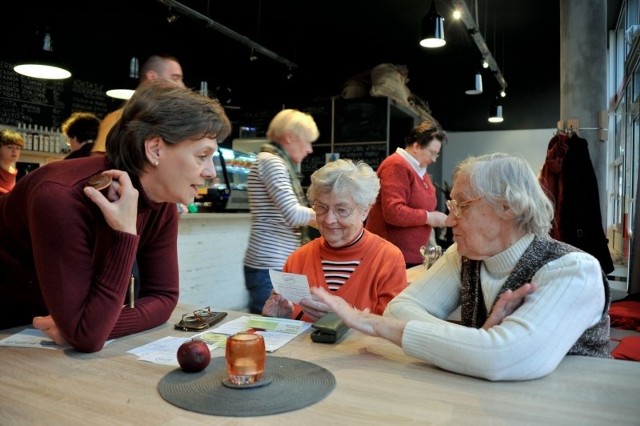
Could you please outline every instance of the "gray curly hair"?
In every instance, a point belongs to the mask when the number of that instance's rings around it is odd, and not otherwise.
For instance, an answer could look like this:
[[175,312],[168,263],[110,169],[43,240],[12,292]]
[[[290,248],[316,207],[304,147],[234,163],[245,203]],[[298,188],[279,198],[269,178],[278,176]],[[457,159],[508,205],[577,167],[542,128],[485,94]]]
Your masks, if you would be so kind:
[[328,163],[314,172],[311,176],[311,184],[307,192],[307,197],[310,203],[314,202],[319,194],[340,193],[349,193],[352,197],[358,206],[364,209],[369,208],[376,200],[380,187],[379,178],[370,166],[362,161],[353,162],[352,160],[344,159],[339,159]]
[[505,203],[513,212],[516,223],[520,230],[542,236],[546,236],[550,231],[554,214],[553,205],[545,193],[536,176],[528,162],[521,158],[513,155],[501,153],[496,153],[474,157],[470,157],[460,162],[454,170],[453,175],[454,181],[459,174],[468,175],[472,194],[466,194],[469,198],[476,197],[481,197],[498,209]]

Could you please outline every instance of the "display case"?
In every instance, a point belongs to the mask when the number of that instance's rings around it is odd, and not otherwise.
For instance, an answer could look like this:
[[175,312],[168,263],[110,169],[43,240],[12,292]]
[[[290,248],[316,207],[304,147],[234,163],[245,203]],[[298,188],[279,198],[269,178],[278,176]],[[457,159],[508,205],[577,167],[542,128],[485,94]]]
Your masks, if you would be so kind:
[[233,211],[249,211],[249,206],[247,190],[247,180],[250,168],[255,161],[255,154],[224,148],[220,148],[213,157],[217,175],[214,181],[209,187],[204,189],[196,201],[202,203],[203,211],[214,211],[219,212],[224,211],[228,212]]

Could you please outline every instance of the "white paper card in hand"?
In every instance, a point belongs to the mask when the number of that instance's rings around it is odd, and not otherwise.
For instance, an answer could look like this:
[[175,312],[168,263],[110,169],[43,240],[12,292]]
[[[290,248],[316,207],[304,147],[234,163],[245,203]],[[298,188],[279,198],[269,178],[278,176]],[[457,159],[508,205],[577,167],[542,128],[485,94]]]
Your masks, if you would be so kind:
[[280,294],[288,300],[294,303],[298,304],[302,298],[311,298],[308,282],[306,275],[287,273],[274,270],[269,270],[270,277],[275,291]]

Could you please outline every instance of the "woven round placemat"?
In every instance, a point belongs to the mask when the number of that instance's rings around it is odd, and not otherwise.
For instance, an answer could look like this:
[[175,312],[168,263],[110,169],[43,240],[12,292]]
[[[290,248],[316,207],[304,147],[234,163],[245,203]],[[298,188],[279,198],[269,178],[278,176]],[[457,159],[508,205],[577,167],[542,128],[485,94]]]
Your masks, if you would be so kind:
[[286,412],[303,408],[324,399],[336,386],[335,378],[331,372],[315,364],[300,360],[283,357],[267,356],[265,368],[265,374],[272,380],[270,384],[260,387],[236,389],[225,386],[223,382],[226,376],[225,357],[214,357],[206,369],[198,373],[187,373],[177,368],[163,377],[158,384],[159,393],[164,399],[172,404],[187,410],[206,414],[235,417],[261,416]]

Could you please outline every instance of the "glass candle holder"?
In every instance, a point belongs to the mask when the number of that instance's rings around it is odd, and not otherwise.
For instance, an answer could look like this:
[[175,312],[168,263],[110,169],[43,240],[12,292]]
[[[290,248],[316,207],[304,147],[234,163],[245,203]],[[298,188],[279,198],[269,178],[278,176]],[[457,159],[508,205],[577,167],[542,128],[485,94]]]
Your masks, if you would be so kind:
[[237,385],[251,385],[261,380],[264,373],[266,360],[266,351],[263,337],[259,334],[244,332],[240,332],[228,337],[226,344],[225,356],[229,383]]
[[429,245],[420,247],[420,252],[424,260],[423,265],[424,263],[425,269],[429,269],[435,262],[436,260],[440,258],[442,254],[442,250],[441,246],[437,245],[433,245],[429,244]]

